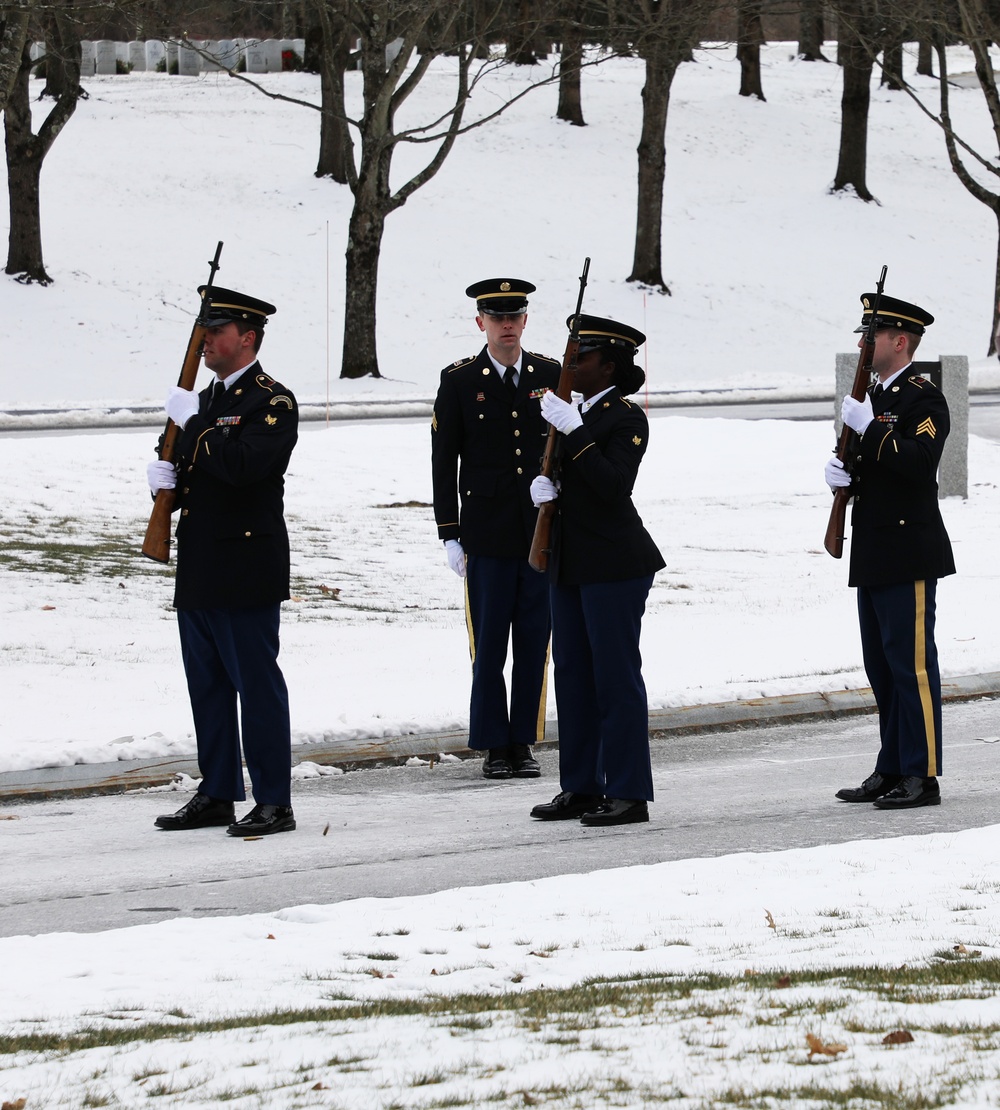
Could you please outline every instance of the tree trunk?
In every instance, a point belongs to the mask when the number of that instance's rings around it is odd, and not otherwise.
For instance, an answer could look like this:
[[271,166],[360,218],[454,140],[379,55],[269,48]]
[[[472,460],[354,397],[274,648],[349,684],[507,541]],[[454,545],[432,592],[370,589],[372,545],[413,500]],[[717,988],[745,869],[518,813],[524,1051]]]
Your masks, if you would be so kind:
[[740,63],[741,75],[740,96],[753,96],[762,101],[766,99],[763,93],[760,64],[760,47],[764,40],[760,9],[762,0],[739,0],[737,18],[737,58]]
[[801,0],[799,30],[798,57],[805,61],[828,61],[821,51],[824,40],[824,26],[823,9],[825,0]]
[[993,323],[987,355],[998,354],[997,331],[1000,324],[1000,196],[997,203],[993,205],[993,210],[998,226],[998,245],[995,272],[994,307]]
[[892,41],[886,44],[882,53],[882,70],[880,80],[880,87],[886,87],[891,91],[902,91],[905,86],[903,78],[903,44],[901,40],[894,37]]
[[28,4],[11,7],[4,10],[0,16],[0,111],[4,111],[9,96],[18,78],[23,53],[28,37],[30,11]]
[[583,47],[583,36],[580,29],[575,23],[568,20],[563,30],[562,52],[560,61],[557,118],[578,126],[585,126],[582,109],[581,82],[581,66]]
[[861,3],[856,1],[842,6],[846,17],[842,20],[838,53],[843,75],[842,111],[840,145],[837,169],[831,191],[835,192],[852,188],[861,199],[869,201],[874,199],[866,185],[867,134],[871,75],[873,63],[862,39],[862,16]]
[[26,283],[51,284],[51,279],[44,268],[40,223],[40,176],[44,154],[31,128],[31,113],[29,95],[29,67],[23,67],[9,95],[4,117],[10,227],[5,272]]
[[321,112],[319,152],[315,177],[329,177],[341,184],[348,184],[348,161],[353,158],[353,149],[346,117],[344,89],[344,75],[349,59],[349,28],[341,21],[335,21],[333,15],[322,20],[319,56],[321,83]]
[[925,38],[921,38],[918,43],[918,54],[916,70],[917,74],[925,76],[934,77],[933,62],[933,47],[931,42]]
[[378,264],[386,217],[381,204],[371,188],[362,189],[363,182],[359,181],[359,187],[349,223],[349,233],[346,254],[346,291],[341,378],[380,377],[376,346],[376,321]]
[[632,271],[627,280],[644,284],[669,294],[670,290],[663,279],[661,247],[663,199],[665,176],[665,135],[671,83],[679,62],[664,43],[656,42],[645,58],[645,83],[642,93],[643,106],[641,135],[638,147],[638,191],[636,236]]
[[532,12],[533,0],[518,0],[517,6],[518,12],[512,35],[508,41],[507,52],[507,59],[510,63],[518,65],[537,65],[539,56],[537,51],[533,26],[534,22]]

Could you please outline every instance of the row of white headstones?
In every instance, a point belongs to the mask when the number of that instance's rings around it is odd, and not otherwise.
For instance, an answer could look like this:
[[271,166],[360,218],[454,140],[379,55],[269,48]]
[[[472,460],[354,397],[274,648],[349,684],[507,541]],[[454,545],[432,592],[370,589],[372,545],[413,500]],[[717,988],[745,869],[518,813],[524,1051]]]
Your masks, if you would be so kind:
[[[282,54],[291,50],[301,61],[304,57],[305,39],[263,40],[237,38],[230,40],[192,40],[192,45],[171,41],[148,40],[144,41],[116,42],[111,40],[82,41],[81,46],[81,76],[113,75],[122,71],[155,72],[159,70],[184,76],[194,76],[213,69],[236,69],[243,60],[247,73],[281,72],[283,68]],[[32,61],[41,61],[45,53],[45,43],[33,43],[31,50]]]

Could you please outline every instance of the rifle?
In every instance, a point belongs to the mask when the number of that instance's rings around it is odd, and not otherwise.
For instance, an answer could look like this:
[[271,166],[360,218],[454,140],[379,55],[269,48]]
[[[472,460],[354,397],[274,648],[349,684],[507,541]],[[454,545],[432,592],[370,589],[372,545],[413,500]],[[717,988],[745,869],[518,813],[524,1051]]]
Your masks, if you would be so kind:
[[[850,396],[859,401],[864,398],[871,376],[877,326],[877,315],[887,270],[884,264],[877,285],[876,296],[860,352],[858,364]],[[842,558],[846,527],[846,508],[851,495],[849,487],[837,487],[832,494],[834,498],[824,540],[824,545],[829,554],[835,558]],[[856,454],[858,443],[857,433],[845,424],[842,428],[835,456],[847,467],[847,458]]]
[[[176,489],[160,489],[157,493],[141,550],[144,556],[162,563],[169,563],[171,519],[176,500]],[[193,389],[201,360],[212,287],[223,245],[221,240],[217,246],[214,258],[210,263],[210,273],[208,281],[202,292],[201,306],[192,330],[178,381],[178,387],[188,390]],[[159,460],[172,462],[179,431],[178,426],[168,418],[159,446]]]
[[[565,401],[570,401],[579,352],[579,318],[591,260],[587,257],[582,271],[577,305],[574,315],[570,319],[570,331],[555,395]],[[529,555],[529,566],[541,573],[546,573],[551,552],[551,535],[556,509],[556,501],[544,502],[538,509],[535,528]],[[550,426],[539,474],[552,479],[558,467],[561,444],[561,437],[554,426]]]

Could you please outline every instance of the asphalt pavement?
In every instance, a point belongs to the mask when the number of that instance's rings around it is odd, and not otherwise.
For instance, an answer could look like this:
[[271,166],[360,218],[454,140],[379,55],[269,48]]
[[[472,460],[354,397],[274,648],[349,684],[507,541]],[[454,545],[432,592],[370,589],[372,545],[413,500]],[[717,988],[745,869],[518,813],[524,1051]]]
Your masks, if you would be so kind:
[[943,802],[935,807],[893,813],[834,799],[837,788],[858,784],[872,771],[878,744],[876,718],[860,708],[820,716],[759,719],[754,727],[685,728],[656,732],[651,742],[656,796],[648,824],[589,830],[578,822],[539,822],[528,817],[531,806],[558,793],[557,751],[549,744],[541,752],[541,779],[484,780],[477,760],[386,766],[369,765],[337,776],[295,782],[296,831],[254,840],[228,837],[222,827],[179,833],[154,829],[155,816],[175,810],[191,796],[185,791],[159,790],[0,802],[0,851],[5,875],[0,897],[0,935],[95,931],[177,918],[236,915],[359,898],[417,895],[462,885],[480,885],[743,852],[764,852],[987,826],[998,823],[998,701],[976,695],[970,683],[963,696],[946,703]]

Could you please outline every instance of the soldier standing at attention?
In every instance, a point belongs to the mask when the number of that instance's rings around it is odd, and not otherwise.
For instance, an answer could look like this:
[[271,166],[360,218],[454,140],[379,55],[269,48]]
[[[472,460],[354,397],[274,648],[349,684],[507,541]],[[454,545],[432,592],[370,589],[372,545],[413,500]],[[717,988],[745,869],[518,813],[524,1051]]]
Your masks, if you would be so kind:
[[[554,360],[522,350],[521,340],[527,319],[528,296],[536,286],[516,278],[495,278],[472,284],[465,293],[477,301],[476,324],[486,337],[486,346],[474,357],[458,361],[442,372],[432,420],[432,464],[435,519],[451,570],[465,579],[466,613],[472,663],[469,746],[484,752],[483,773],[486,778],[538,777],[541,771],[531,746],[544,735],[547,654],[550,630],[547,577],[532,570],[527,560],[537,515],[530,496],[531,479],[537,474],[548,426],[540,414],[540,395],[557,385],[560,367]],[[509,709],[504,671],[509,641],[513,653]]]
[[[938,805],[942,752],[940,679],[934,635],[937,579],[955,572],[951,547],[938,506],[937,471],[950,426],[947,404],[940,390],[910,368],[914,353],[933,316],[915,305],[883,295],[879,301],[872,368],[878,379],[862,402],[845,396],[841,419],[861,437],[848,474],[836,456],[827,463],[825,477],[830,488],[849,487],[853,498],[849,585],[856,586],[864,664],[878,706],[881,745],[874,772],[858,787],[840,789],[836,796],[845,802],[870,802],[882,810]],[[876,294],[863,295],[863,321],[857,332],[867,330]]]
[[649,821],[648,802],[653,799],[647,696],[641,672],[640,633],[646,601],[656,572],[666,565],[632,502],[632,491],[648,442],[648,423],[643,410],[626,399],[646,381],[643,370],[634,364],[636,349],[646,338],[637,328],[609,319],[581,314],[579,321],[579,353],[573,384],[574,399],[583,398],[579,406],[547,393],[542,405],[545,418],[564,436],[559,481],[538,474],[531,486],[535,504],[556,500],[559,510],[554,524],[550,592],[559,737],[560,793],[550,802],[534,806],[530,817],[541,820],[579,819],[582,825],[601,827]]
[[[205,365],[216,373],[214,382],[199,394],[172,386],[166,402],[166,414],[180,429],[175,456],[180,463],[157,461],[148,465],[150,490],[178,487],[177,565],[175,597],[182,652],[195,727],[202,782],[193,799],[175,813],[156,818],[156,827],[172,831],[224,825],[232,836],[255,836],[295,830],[290,798],[291,744],[287,688],[278,664],[280,603],[289,597],[290,555],[283,510],[283,477],[297,438],[298,407],[290,391],[263,372],[257,357],[268,316],[276,312],[275,306],[238,292],[212,287],[203,352]],[[242,726],[242,747],[256,805],[237,822],[233,802],[245,800],[238,701]]]

